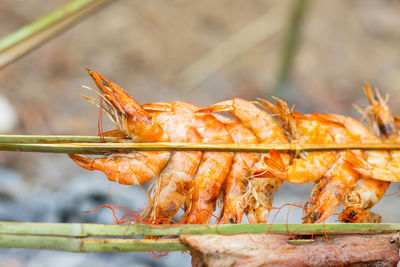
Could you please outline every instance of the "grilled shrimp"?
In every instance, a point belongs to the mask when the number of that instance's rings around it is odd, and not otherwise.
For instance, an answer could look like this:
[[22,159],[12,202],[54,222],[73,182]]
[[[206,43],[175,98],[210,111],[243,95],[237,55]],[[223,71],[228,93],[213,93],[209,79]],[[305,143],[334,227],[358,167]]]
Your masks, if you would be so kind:
[[[338,218],[345,222],[381,222],[381,216],[367,210],[371,208],[382,198],[390,183],[384,181],[399,181],[398,176],[400,169],[398,165],[400,162],[400,151],[377,151],[368,153],[381,153],[383,156],[379,162],[379,155],[372,161],[359,159],[350,154],[347,158],[348,162],[353,165],[354,169],[365,177],[359,180],[355,189],[346,197],[345,205],[345,209]],[[392,114],[386,102],[380,95],[378,90],[376,90],[376,99],[370,86],[366,84],[364,91],[371,105],[367,109],[367,117],[374,132],[385,140],[391,142],[400,142],[400,132],[395,122],[395,118]],[[373,143],[381,142],[378,138],[374,136],[374,140],[369,141]]]
[[[151,195],[151,201],[143,214],[143,218],[148,218],[149,223],[167,223],[171,221],[173,216],[175,215],[186,200],[192,187],[193,178],[200,162],[202,154],[200,151],[183,151],[179,152],[172,152],[170,159],[165,169],[161,172],[153,189]],[[193,114],[181,109],[182,104],[179,101],[170,103],[165,102],[148,104],[142,106],[162,128],[172,142],[178,142],[201,143],[202,139],[201,137],[193,126]]]
[[[255,134],[259,143],[288,143],[288,140],[282,130],[273,118],[267,113],[248,101],[238,98],[217,103],[207,108],[200,109],[196,112],[229,112],[240,121],[240,123],[252,130]],[[249,187],[247,197],[248,201],[246,210],[250,223],[265,223],[268,218],[273,198],[273,192],[277,191],[283,181],[273,178],[268,177],[261,179],[257,178],[249,181]],[[275,151],[275,155],[281,165],[285,168],[289,163],[290,158],[289,154],[284,153],[280,154]],[[257,172],[259,164],[257,163],[252,171],[252,175]],[[268,156],[268,154],[262,154],[260,160]]]
[[[181,223],[194,224],[208,224],[216,206],[216,201],[230,169],[233,157],[233,153],[229,152],[204,152],[199,166],[195,175],[192,189],[185,204],[187,209]],[[211,114],[193,114],[193,125],[202,138],[203,143],[211,143],[218,144],[232,143],[232,139],[224,124],[220,122]],[[183,105],[179,107],[185,112],[191,113],[198,109],[198,106],[183,102],[179,102]]]
[[[301,151],[298,156],[293,159],[290,165],[279,164],[279,161],[273,153],[270,153],[270,157],[264,157],[264,163],[270,168],[256,174],[263,177],[266,175],[278,178],[289,182],[298,184],[315,181],[319,180],[336,160],[336,152],[331,151],[313,152],[307,152]],[[318,122],[306,116],[291,110],[284,101],[279,99],[276,105],[264,100],[261,100],[264,107],[277,117],[276,118],[292,142],[296,142],[305,144],[310,143],[322,144],[333,143],[334,141],[332,137],[327,130],[321,127]]]
[[[310,207],[307,211],[306,215],[303,219],[303,223],[318,223],[323,221],[335,212],[342,202],[347,194],[352,190],[356,182],[359,178],[359,174],[353,170],[352,166],[347,162],[345,160],[345,152],[343,151],[338,152],[338,158],[336,161],[320,180],[314,185],[309,202]],[[359,142],[359,138],[353,135],[345,128],[341,125],[324,120],[314,115],[306,115],[309,119],[313,119],[321,124],[319,125],[328,131],[334,139],[336,143],[352,143]],[[359,157],[364,157],[364,153],[359,150],[353,150],[353,153]]]
[[[367,210],[377,203],[381,198],[389,185],[389,183],[376,180],[361,176],[353,190],[347,195],[344,202],[345,210],[339,215],[339,219],[346,222],[366,222]],[[360,141],[363,143],[379,143],[380,139],[373,134],[364,126],[358,121],[352,118],[340,115],[328,115],[318,114],[323,118],[342,125],[354,135],[359,137]],[[377,167],[385,167],[390,161],[390,154],[386,151],[365,151],[366,158],[366,162],[372,166]],[[347,151],[345,160],[351,164],[352,159],[363,160],[361,158],[349,151]]]
[[[116,132],[118,136],[122,134],[128,137],[135,142],[168,142],[169,140],[167,136],[162,129],[152,118],[128,93],[117,85],[109,81],[100,74],[92,71],[88,69],[89,74],[97,85],[101,98],[107,104],[104,106],[100,105],[109,115],[118,128],[120,133]],[[142,184],[154,178],[160,173],[167,163],[170,157],[170,152],[163,151],[161,152],[142,152],[120,153],[114,153],[101,158],[91,158],[78,154],[70,154],[69,157],[80,166],[89,170],[98,170],[104,172],[107,176],[109,180],[124,184],[133,185]],[[90,99],[93,103],[96,100]]]
[[[246,201],[245,196],[247,183],[250,170],[259,158],[259,153],[235,153],[231,167],[225,182],[224,189],[223,207],[222,218],[224,223],[240,223],[246,206]],[[253,132],[236,120],[231,118],[226,117],[219,114],[213,114],[220,122],[224,123],[234,142],[238,144],[253,144],[258,143],[257,139]]]

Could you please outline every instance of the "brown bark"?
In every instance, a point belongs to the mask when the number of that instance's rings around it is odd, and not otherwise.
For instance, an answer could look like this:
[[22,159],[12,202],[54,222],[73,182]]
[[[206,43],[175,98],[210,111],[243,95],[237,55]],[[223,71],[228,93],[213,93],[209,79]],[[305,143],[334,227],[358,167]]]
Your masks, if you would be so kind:
[[341,266],[342,263],[345,266],[396,266],[399,260],[399,235],[389,234],[363,235],[337,235],[328,237],[331,244],[327,242],[324,236],[316,237],[314,242],[301,245],[296,245],[288,243],[289,235],[277,234],[243,234],[239,235],[181,235],[180,240],[197,251],[192,251],[192,262],[193,266],[285,266]]

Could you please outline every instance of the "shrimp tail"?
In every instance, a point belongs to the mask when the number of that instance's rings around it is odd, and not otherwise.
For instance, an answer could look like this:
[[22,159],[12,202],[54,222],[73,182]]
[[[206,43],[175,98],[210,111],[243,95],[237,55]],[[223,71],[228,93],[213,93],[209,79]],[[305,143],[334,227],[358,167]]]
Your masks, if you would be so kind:
[[118,129],[119,128],[113,130],[102,132],[101,135],[105,137],[115,137],[119,139],[124,139],[128,137],[123,133]]
[[371,177],[373,175],[369,167],[369,164],[363,158],[358,156],[351,151],[349,150],[346,152],[344,160],[350,164],[355,171],[367,177]]
[[94,165],[93,167],[94,160],[91,158],[85,156],[81,154],[69,154],[68,157],[70,157],[75,163],[81,167],[82,167],[88,170],[95,170]]
[[279,178],[284,179],[285,177],[287,163],[286,165],[282,157],[277,151],[273,149],[273,150],[270,151],[269,155],[265,155],[264,158],[264,162],[267,168],[265,168],[253,171],[252,174],[253,177],[262,178]]
[[234,101],[235,100],[229,101],[223,101],[205,108],[201,108],[194,112],[197,113],[205,113],[222,112],[228,112],[233,110],[234,109],[234,105],[232,105],[232,101]]
[[272,149],[269,154],[269,157],[265,157],[264,160],[264,161],[270,168],[280,170],[278,171],[283,171],[286,169],[286,165],[282,158],[282,156],[274,149]]

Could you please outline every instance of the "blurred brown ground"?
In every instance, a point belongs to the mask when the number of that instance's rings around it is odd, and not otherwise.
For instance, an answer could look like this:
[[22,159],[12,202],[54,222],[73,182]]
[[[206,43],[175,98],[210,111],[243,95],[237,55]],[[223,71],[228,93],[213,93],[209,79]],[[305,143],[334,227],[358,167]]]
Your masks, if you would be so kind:
[[[141,103],[157,101],[183,100],[204,106],[237,96],[252,100],[256,97],[269,98],[276,79],[286,27],[268,37],[264,41],[233,58],[231,62],[194,88],[187,89],[179,80],[180,74],[192,63],[202,57],[219,44],[259,17],[269,12],[279,15],[283,22],[287,21],[293,1],[226,1],[137,1],[119,0],[107,7],[8,67],[0,71],[0,93],[8,98],[17,112],[19,122],[12,134],[61,134],[92,135],[97,133],[98,109],[76,96],[87,92],[81,85],[94,86],[83,67],[89,67],[100,72],[123,87]],[[311,2],[302,30],[302,40],[292,73],[292,86],[283,91],[289,103],[301,112],[333,112],[360,117],[352,107],[352,103],[367,105],[362,93],[363,84],[367,82],[390,94],[389,104],[395,114],[400,114],[400,108],[398,104],[400,80],[400,1],[359,0],[341,1],[320,0]],[[0,36],[4,36],[20,27],[68,2],[64,0],[44,1],[2,0],[0,7]],[[0,164],[6,167],[18,169],[30,179],[40,179],[44,174],[38,173],[37,162],[41,159],[54,159],[54,169],[69,170],[48,177],[51,181],[46,185],[56,185],[76,171],[76,167],[61,155],[53,155],[0,152]],[[104,118],[105,129],[111,129],[112,125]],[[62,161],[65,167],[58,167],[57,159]]]

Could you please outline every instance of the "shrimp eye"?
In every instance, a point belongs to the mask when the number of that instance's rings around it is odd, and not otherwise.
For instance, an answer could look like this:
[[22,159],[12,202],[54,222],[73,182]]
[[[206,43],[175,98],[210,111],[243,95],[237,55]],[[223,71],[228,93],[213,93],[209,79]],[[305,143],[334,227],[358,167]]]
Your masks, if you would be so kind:
[[102,81],[102,84],[105,86],[109,87],[109,85],[106,81]]
[[311,219],[315,220],[316,219],[318,214],[316,213],[318,212],[313,212],[311,215]]
[[353,218],[357,215],[355,211],[352,210],[349,215],[351,219],[352,218]]

